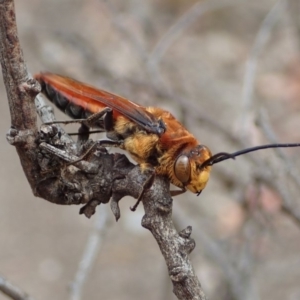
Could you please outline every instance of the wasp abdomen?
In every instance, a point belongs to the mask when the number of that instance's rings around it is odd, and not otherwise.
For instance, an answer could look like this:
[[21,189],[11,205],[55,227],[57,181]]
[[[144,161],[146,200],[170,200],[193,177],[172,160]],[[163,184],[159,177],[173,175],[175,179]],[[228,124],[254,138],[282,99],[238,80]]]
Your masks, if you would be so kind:
[[85,110],[80,106],[71,102],[70,100],[63,95],[50,85],[43,81],[41,83],[42,87],[42,91],[52,103],[64,113],[74,119],[84,119],[93,114]]

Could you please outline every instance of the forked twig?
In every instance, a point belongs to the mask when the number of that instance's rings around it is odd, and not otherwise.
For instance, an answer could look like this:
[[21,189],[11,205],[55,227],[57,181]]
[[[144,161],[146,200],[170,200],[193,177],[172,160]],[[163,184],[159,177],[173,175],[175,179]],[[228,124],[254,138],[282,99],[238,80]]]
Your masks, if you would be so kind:
[[[92,173],[67,165],[65,161],[74,155],[78,155],[78,150],[75,144],[64,132],[61,128],[48,128],[39,132],[36,123],[36,110],[34,104],[34,99],[39,90],[39,86],[30,76],[27,71],[18,39],[15,19],[14,4],[12,0],[1,0],[0,5],[0,57],[5,84],[10,105],[13,126],[10,130],[7,137],[10,143],[16,147],[26,176],[35,195],[57,204],[85,204],[85,206],[79,211],[89,217],[94,213],[98,204],[110,202],[113,212],[117,218],[120,216],[119,201],[126,195],[138,197],[145,176],[138,166],[134,166],[123,156],[119,154],[109,154],[102,148],[95,151],[87,163],[94,166],[98,172]],[[172,221],[172,201],[169,191],[169,183],[166,179],[156,176],[151,188],[144,193],[142,199],[145,211],[142,224],[146,228],[151,231],[159,246],[164,257],[176,296],[180,299],[190,300],[195,299],[202,300],[206,299],[198,279],[194,271],[188,256],[195,246],[194,241],[190,238],[191,228],[189,227],[178,233],[175,228]],[[49,121],[53,118],[51,110],[37,100],[38,110],[43,119]],[[64,151],[71,154],[65,158],[55,156],[45,147],[48,142],[50,146],[57,145],[57,152]],[[57,169],[46,176],[43,172],[43,168],[51,167],[53,163]]]

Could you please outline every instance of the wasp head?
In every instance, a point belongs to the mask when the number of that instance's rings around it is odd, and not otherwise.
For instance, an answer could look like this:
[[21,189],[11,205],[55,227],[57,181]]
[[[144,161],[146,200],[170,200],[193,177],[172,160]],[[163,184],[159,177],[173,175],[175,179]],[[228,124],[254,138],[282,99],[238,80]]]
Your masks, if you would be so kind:
[[200,194],[205,187],[208,181],[211,168],[211,166],[203,164],[205,162],[210,159],[212,155],[210,151],[207,147],[202,145],[199,145],[194,148],[186,153],[179,155],[174,165],[174,173],[177,178],[183,185],[187,189],[194,193]]

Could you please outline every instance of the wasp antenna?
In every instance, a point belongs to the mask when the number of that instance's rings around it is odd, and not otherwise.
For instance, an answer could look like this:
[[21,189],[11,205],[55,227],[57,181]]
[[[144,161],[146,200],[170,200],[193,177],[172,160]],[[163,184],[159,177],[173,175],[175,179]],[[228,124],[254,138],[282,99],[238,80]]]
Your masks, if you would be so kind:
[[216,163],[217,162],[228,159],[235,159],[235,156],[232,154],[224,152],[220,152],[212,156],[201,164],[199,167],[199,169],[201,169],[207,166],[210,166]]
[[210,166],[225,160],[234,158],[238,156],[246,154],[250,152],[254,152],[260,150],[272,148],[283,148],[300,147],[300,143],[289,143],[285,144],[270,144],[257,146],[244,149],[230,154],[222,152],[214,155],[210,158],[208,160],[204,161],[201,167],[210,165]]

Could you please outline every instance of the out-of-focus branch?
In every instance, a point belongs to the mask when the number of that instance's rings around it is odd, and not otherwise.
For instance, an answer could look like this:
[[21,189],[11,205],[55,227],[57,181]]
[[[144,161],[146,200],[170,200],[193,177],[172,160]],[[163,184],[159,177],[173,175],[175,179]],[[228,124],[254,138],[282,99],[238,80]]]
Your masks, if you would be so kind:
[[[243,109],[241,114],[239,127],[241,132],[240,138],[241,138],[243,144],[247,143],[248,138],[249,124],[256,121],[266,138],[271,142],[277,140],[267,121],[266,116],[259,111],[253,112],[254,98],[253,99],[254,85],[259,56],[268,40],[273,27],[287,4],[287,0],[278,0],[266,16],[261,25],[255,39],[254,44],[250,53],[247,61],[243,85],[243,93],[242,97],[243,105]],[[256,169],[253,173],[254,178],[264,183],[277,191],[283,200],[283,211],[299,225],[300,217],[300,212],[285,181],[279,179],[275,180],[274,177],[275,170],[269,170],[266,168],[262,168],[264,161],[258,157],[248,155],[252,162],[256,165]],[[294,183],[299,187],[299,177],[295,168],[281,149],[274,150],[277,152],[281,160],[281,171],[285,170],[291,177]],[[257,114],[259,116],[257,120],[254,119]]]
[[96,212],[93,229],[90,233],[88,240],[86,244],[85,249],[78,267],[74,280],[71,285],[71,291],[70,300],[80,300],[82,293],[84,285],[94,264],[101,245],[103,238],[104,233],[105,235],[105,229],[107,229],[108,218],[107,214],[107,210],[102,209]]
[[0,276],[0,291],[7,296],[14,300],[34,300],[33,298],[23,291],[18,287],[13,284],[6,279],[4,277]]
[[268,40],[273,27],[278,19],[278,17],[284,8],[286,4],[286,0],[279,0],[268,13],[263,21],[257,34],[252,48],[249,55],[246,65],[245,73],[243,83],[242,106],[243,104],[240,120],[240,124],[239,126],[241,134],[240,134],[242,139],[246,139],[249,123],[254,121],[249,119],[249,113],[252,109],[253,103],[254,82],[257,70],[258,58],[263,48]]
[[[278,156],[282,161],[282,165],[285,169],[286,173],[290,174],[291,177],[295,184],[299,187],[300,187],[300,176],[296,168],[295,168],[293,163],[288,156],[287,156],[282,148],[275,148],[274,150],[278,155]],[[276,135],[272,129],[270,124],[268,120],[268,115],[266,110],[262,109],[261,109],[259,113],[259,116],[257,120],[257,125],[260,126],[265,136],[270,143],[277,143],[279,139],[278,139]]]
[[235,4],[238,2],[230,0],[224,1],[200,1],[196,3],[171,26],[156,45],[154,49],[149,57],[148,62],[149,68],[156,70],[156,69],[165,53],[174,42],[180,35],[185,30],[192,24],[202,15],[210,11],[226,7],[226,6]]

